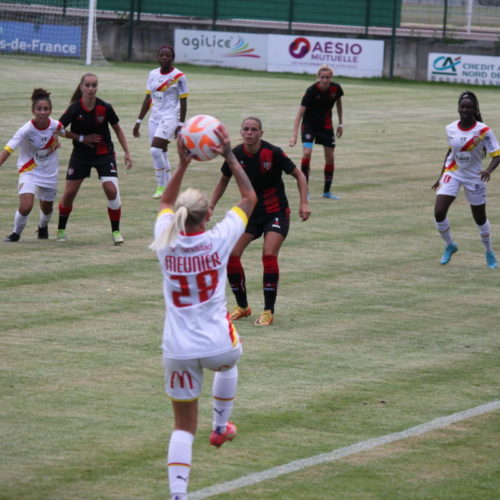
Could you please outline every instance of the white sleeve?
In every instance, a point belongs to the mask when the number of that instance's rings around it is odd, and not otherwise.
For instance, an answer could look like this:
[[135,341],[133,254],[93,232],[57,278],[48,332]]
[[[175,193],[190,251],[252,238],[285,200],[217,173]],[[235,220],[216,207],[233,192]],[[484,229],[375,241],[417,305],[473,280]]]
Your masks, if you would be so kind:
[[6,146],[8,148],[12,150],[16,150],[23,141],[24,141],[26,133],[26,124],[19,128],[14,135],[8,142]]
[[486,134],[485,136],[484,143],[487,151],[490,155],[491,156],[498,156],[500,153],[500,146],[496,137],[492,130],[490,129]]
[[174,214],[171,210],[165,210],[159,213],[155,223],[154,230],[154,239],[158,238],[161,233],[168,227],[171,222],[173,218]]
[[179,78],[178,85],[178,93],[180,98],[185,97],[187,97],[189,94],[187,82],[185,75],[183,75]]

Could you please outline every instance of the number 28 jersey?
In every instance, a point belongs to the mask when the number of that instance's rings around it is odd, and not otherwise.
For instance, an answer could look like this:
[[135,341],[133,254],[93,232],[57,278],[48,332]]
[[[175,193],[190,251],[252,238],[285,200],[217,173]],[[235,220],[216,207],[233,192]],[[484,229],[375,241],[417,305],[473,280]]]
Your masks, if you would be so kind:
[[[179,234],[171,245],[157,252],[164,278],[164,293],[166,309],[162,346],[165,356],[176,359],[191,359],[218,355],[233,349],[239,342],[238,335],[228,316],[225,290],[227,275],[227,264],[231,250],[245,229],[247,222],[247,215],[238,207],[233,207],[226,215],[224,219],[208,231],[194,234]],[[159,236],[173,220],[174,214],[168,209],[160,212],[155,225],[155,238]]]

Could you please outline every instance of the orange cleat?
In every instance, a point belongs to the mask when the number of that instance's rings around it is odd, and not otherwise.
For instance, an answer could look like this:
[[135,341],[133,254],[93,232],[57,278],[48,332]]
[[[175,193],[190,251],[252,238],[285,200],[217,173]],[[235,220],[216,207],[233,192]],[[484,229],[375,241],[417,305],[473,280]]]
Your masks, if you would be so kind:
[[221,434],[215,431],[212,431],[209,440],[210,445],[214,446],[218,448],[228,441],[232,441],[237,435],[237,427],[233,422],[229,421],[226,426],[225,432]]

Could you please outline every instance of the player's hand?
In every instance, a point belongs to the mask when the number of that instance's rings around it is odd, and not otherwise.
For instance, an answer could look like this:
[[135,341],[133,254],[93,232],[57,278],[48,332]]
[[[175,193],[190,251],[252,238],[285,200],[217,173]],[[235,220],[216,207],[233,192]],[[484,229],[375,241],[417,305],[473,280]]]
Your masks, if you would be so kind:
[[290,147],[294,147],[296,145],[297,141],[297,136],[295,135],[290,139],[289,144]]
[[140,137],[140,133],[139,131],[140,127],[140,123],[136,123],[133,128],[133,136],[137,138]]
[[224,124],[221,123],[218,127],[213,130],[220,142],[219,146],[211,147],[212,150],[217,153],[226,158],[231,152],[231,144],[229,134],[227,129]]
[[309,207],[309,205],[306,201],[306,203],[301,203],[299,209],[299,215],[302,220],[303,221],[304,221],[308,220],[311,214],[311,211]]
[[94,144],[99,143],[102,141],[102,136],[98,134],[90,134],[83,136],[83,139],[82,143],[85,144],[90,147],[93,147]]
[[491,176],[490,172],[487,170],[481,170],[480,173],[480,177],[483,182],[487,182],[490,180]]
[[440,181],[439,180],[437,181],[433,184],[431,188],[432,188],[432,190],[436,191],[438,188],[440,184]]
[[129,153],[126,153],[125,155],[125,159],[124,159],[126,167],[127,170],[131,169],[133,165],[133,163]]
[[336,136],[337,138],[341,138],[343,134],[343,127],[337,127],[336,132]]
[[61,147],[60,141],[56,135],[54,135],[54,140],[50,147],[48,148],[49,154],[53,153],[55,151],[59,148]]

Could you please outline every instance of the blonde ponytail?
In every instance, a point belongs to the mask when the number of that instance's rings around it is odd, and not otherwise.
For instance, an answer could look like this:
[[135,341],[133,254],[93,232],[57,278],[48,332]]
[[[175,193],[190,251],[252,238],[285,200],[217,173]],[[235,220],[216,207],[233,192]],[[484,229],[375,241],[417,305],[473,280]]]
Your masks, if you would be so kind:
[[204,193],[196,189],[190,188],[180,194],[176,201],[174,208],[174,217],[170,224],[153,242],[149,247],[151,250],[161,250],[168,246],[171,246],[178,234],[186,232],[186,226],[194,226],[200,223],[205,217],[208,210],[208,200]]

